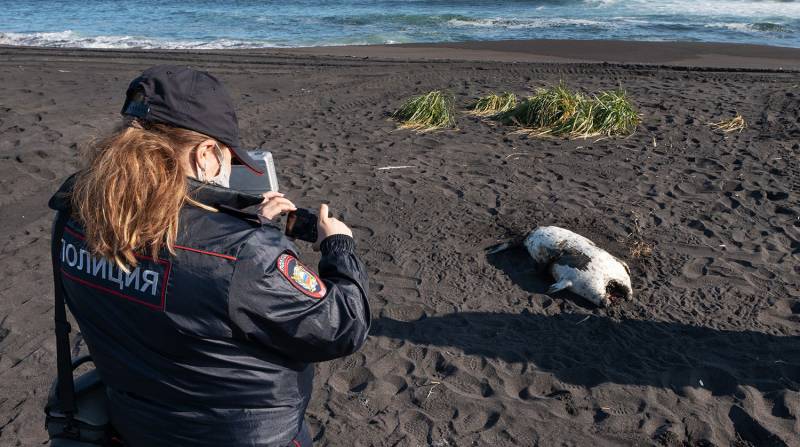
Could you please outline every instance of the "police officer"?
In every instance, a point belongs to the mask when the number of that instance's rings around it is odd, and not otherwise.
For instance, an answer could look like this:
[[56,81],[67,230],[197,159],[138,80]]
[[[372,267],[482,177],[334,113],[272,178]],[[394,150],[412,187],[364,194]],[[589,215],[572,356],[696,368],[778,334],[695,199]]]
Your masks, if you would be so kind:
[[[306,446],[312,444],[304,419],[312,388],[313,363],[349,355],[364,345],[370,325],[367,272],[356,254],[351,230],[342,222],[328,216],[327,205],[320,205],[317,248],[322,252],[317,274],[300,261],[295,247],[272,220],[296,207],[277,192],[257,198],[226,188],[232,162],[260,170],[242,147],[232,100],[222,84],[208,73],[177,66],[154,66],[130,82],[123,108],[124,124],[104,140],[90,146],[85,168],[66,181],[50,204],[61,213],[70,213],[62,239],[53,241],[61,255],[61,278],[68,306],[77,321],[100,376],[108,388],[112,423],[129,446]],[[259,213],[249,214],[242,209],[256,205]]]

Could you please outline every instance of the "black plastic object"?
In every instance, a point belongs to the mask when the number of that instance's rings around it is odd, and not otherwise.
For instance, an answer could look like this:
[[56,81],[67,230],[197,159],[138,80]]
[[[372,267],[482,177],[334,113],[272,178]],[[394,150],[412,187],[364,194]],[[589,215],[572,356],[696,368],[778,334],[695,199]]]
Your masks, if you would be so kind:
[[50,392],[45,409],[45,424],[53,446],[112,445],[111,438],[112,429],[108,412],[105,387],[96,371],[92,370],[74,379],[73,374],[74,369],[92,360],[87,356],[73,360],[70,353],[69,340],[70,325],[67,320],[63,286],[61,280],[60,244],[69,215],[69,211],[59,211],[53,228],[52,259],[54,286],[54,315],[56,334],[57,377]]
[[[74,379],[74,387],[76,411],[72,414],[66,414],[61,409],[62,405],[57,390],[61,387],[58,378],[52,386],[45,409],[46,416],[45,425],[51,440],[50,446],[74,446],[103,445],[118,445],[112,441],[113,436],[108,409],[108,400],[105,386],[94,368]],[[72,365],[73,370],[84,363],[91,362],[89,355],[73,360]]]
[[309,209],[303,208],[298,208],[297,210],[288,213],[285,233],[288,237],[302,240],[314,243],[318,238],[318,217],[316,213]]

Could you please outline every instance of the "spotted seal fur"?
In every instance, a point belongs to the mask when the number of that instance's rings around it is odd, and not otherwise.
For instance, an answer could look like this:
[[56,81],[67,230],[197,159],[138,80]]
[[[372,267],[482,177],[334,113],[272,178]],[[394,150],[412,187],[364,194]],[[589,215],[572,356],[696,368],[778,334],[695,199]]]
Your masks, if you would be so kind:
[[[550,286],[547,293],[552,294],[562,290],[568,290],[601,307],[609,306],[623,300],[630,300],[633,295],[628,265],[596,245],[590,240],[569,230],[553,226],[537,227],[528,235],[523,243],[530,255],[537,264],[547,267],[556,282]],[[507,243],[491,249],[489,253],[496,253],[512,246]]]

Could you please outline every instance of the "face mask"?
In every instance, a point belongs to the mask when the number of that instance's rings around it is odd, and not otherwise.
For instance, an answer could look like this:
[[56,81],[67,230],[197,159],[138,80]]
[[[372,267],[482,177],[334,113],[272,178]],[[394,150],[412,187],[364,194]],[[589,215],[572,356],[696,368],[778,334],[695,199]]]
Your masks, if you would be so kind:
[[229,187],[230,179],[230,170],[225,170],[224,159],[224,155],[220,147],[215,142],[215,154],[217,158],[220,169],[218,175],[214,177],[206,177],[207,166],[204,162],[202,169],[197,163],[198,180],[227,188]]

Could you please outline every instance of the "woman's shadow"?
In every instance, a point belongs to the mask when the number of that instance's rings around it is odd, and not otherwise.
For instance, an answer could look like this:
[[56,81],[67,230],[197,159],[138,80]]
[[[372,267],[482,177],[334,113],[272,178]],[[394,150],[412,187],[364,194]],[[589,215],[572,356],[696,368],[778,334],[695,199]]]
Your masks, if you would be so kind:
[[[470,355],[500,359],[507,362],[533,362],[539,369],[551,372],[564,382],[590,387],[606,382],[671,388],[677,391],[684,387],[703,387],[718,395],[732,395],[738,385],[749,385],[765,392],[784,389],[800,391],[800,337],[771,335],[762,332],[721,330],[678,323],[640,320],[615,320],[607,317],[564,314],[553,316],[538,315],[524,311],[519,314],[476,312],[465,312],[434,316],[408,322],[384,318],[374,320],[371,335],[406,340],[415,344],[457,348]],[[539,272],[524,249],[513,249],[489,256],[489,262],[506,273],[518,286],[531,293],[543,294],[550,284],[548,274]],[[584,306],[584,299],[565,292],[563,296]]]

